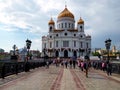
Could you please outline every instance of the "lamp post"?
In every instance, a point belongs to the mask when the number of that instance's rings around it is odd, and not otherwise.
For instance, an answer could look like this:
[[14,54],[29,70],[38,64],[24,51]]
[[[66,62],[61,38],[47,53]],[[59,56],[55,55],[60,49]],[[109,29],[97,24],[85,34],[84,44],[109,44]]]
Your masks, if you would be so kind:
[[107,63],[109,63],[109,58],[110,60],[109,56],[109,52],[111,44],[111,39],[110,38],[106,40],[105,43],[106,49],[108,54],[107,57]]
[[27,51],[27,59],[28,61],[29,52],[31,45],[32,41],[27,39],[26,41]]

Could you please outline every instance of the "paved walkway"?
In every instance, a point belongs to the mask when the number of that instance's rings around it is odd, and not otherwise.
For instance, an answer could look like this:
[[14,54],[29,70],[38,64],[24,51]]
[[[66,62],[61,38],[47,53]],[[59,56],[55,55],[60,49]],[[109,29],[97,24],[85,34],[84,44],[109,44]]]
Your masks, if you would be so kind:
[[44,67],[42,67],[29,71],[31,72],[26,73],[24,72],[17,75],[12,75],[8,77],[7,77],[3,80],[4,79],[0,79],[0,90],[106,90],[104,89],[113,90],[120,90],[120,80],[119,75],[108,76],[102,71],[100,71],[92,69],[89,72],[88,78],[85,77],[85,73],[81,71],[77,68],[76,69],[72,69],[60,67],[50,66],[49,70]]

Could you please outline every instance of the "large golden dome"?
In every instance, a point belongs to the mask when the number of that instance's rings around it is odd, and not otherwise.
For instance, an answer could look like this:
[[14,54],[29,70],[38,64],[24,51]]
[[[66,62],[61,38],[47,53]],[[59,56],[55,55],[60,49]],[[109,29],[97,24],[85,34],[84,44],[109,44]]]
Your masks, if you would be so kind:
[[65,7],[65,8],[58,16],[58,18],[66,17],[70,17],[74,19],[74,15]]
[[79,22],[78,20],[78,24],[84,24],[84,22],[80,16]]
[[54,25],[54,22],[52,18],[51,18],[49,22],[48,23],[50,26],[51,24]]

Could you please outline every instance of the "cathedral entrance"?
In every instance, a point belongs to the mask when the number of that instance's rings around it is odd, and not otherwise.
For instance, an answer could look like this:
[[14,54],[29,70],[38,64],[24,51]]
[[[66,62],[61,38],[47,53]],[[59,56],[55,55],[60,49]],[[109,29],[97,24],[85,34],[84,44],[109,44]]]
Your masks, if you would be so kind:
[[54,56],[59,57],[59,51],[56,51],[56,55]]
[[64,52],[64,57],[67,58],[68,56],[68,51],[66,49]]
[[73,53],[73,56],[77,57],[77,52],[75,50]]

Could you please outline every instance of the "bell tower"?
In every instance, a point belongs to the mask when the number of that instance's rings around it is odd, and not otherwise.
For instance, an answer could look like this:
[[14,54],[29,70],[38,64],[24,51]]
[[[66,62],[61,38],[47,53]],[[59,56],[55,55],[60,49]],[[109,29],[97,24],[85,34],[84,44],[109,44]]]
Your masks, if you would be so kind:
[[55,24],[52,18],[51,18],[49,22],[48,21],[49,29],[49,33],[53,32],[53,31],[55,28]]
[[77,25],[78,32],[81,32],[79,33],[84,34],[84,22],[80,16],[79,22],[78,20]]

